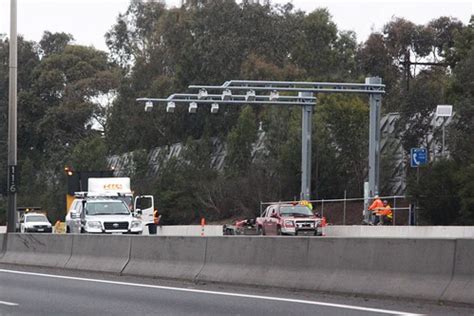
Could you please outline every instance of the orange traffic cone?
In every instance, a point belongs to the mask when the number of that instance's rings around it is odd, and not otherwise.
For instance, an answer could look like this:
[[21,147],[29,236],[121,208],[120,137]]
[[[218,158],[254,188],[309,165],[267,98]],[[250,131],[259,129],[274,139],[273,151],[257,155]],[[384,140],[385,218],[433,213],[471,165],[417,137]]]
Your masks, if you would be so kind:
[[205,231],[205,218],[201,218],[201,237],[204,237],[205,233],[204,235]]
[[321,225],[322,229],[322,236],[326,236],[325,232],[325,228],[327,225],[326,218],[324,217],[322,217]]

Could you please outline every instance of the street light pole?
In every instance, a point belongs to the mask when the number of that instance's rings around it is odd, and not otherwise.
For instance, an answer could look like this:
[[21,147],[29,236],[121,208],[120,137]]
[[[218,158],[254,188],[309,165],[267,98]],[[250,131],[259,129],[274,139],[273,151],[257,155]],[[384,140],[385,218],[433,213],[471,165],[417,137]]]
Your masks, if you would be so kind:
[[444,119],[442,127],[442,159],[446,158],[445,157],[445,127],[446,119]]
[[447,121],[452,115],[452,110],[453,106],[451,105],[437,105],[436,112],[436,117],[443,117],[442,126],[442,151],[441,155],[443,160],[445,157],[445,126],[447,122]]
[[11,14],[9,58],[9,94],[8,139],[8,213],[7,232],[15,232],[17,223],[16,204],[17,178],[16,168],[17,162],[17,0],[11,0]]

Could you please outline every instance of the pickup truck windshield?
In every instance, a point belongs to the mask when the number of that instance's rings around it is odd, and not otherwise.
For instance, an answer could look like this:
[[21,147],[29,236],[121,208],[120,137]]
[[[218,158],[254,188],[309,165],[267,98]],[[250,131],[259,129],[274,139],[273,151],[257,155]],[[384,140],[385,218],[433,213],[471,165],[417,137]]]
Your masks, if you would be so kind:
[[86,205],[86,214],[91,215],[128,215],[129,211],[128,207],[121,201],[95,201],[93,202],[88,202]]
[[312,211],[307,207],[302,205],[297,205],[293,206],[281,206],[280,208],[280,212],[281,216],[312,216],[314,215]]
[[42,215],[36,215],[32,216],[26,216],[25,218],[25,222],[46,222],[48,221],[46,217]]

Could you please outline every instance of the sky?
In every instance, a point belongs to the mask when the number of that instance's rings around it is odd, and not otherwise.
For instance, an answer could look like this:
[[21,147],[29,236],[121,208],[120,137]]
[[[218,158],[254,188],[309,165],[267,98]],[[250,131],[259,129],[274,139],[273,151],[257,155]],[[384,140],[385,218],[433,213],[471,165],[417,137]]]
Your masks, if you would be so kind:
[[[104,35],[114,24],[119,13],[125,12],[130,1],[126,0],[18,0],[18,32],[28,40],[39,41],[44,31],[69,33],[73,35],[76,44],[93,46],[102,50],[107,50],[104,39]],[[280,3],[292,2],[296,8],[308,12],[321,7],[327,7],[339,29],[356,31],[358,42],[364,41],[372,31],[378,31],[393,17],[403,17],[417,24],[425,24],[431,20],[440,16],[449,16],[457,18],[467,25],[473,12],[474,0],[400,0],[396,1],[372,0],[273,0],[272,3]],[[10,34],[10,0],[0,0],[0,34]],[[169,0],[165,2],[170,6],[177,6],[181,0]]]

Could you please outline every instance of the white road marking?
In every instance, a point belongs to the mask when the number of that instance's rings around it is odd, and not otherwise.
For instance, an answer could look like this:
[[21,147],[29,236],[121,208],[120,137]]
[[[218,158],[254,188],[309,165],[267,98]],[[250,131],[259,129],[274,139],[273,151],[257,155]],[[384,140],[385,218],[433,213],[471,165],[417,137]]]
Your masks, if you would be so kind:
[[20,304],[4,301],[0,301],[0,305],[14,306],[18,306]]
[[416,314],[397,311],[348,305],[322,302],[305,300],[276,297],[235,293],[193,289],[143,284],[114,281],[66,276],[44,274],[31,272],[0,269],[0,272],[14,274],[27,275],[60,279],[65,279],[79,281],[126,286],[157,289],[175,291],[197,293],[203,294],[227,296],[236,297],[256,299],[284,302],[332,307],[337,308],[371,312],[395,315],[414,316],[423,316],[423,314]]

